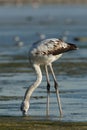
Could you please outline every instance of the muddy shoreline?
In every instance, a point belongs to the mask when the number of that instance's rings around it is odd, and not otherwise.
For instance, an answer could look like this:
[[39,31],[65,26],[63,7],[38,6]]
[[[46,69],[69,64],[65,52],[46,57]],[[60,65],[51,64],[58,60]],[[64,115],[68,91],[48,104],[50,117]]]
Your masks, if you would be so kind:
[[45,130],[43,129],[48,130],[52,130],[54,129],[57,130],[55,129],[60,130],[67,130],[65,129],[72,130],[70,129],[75,130],[83,130],[87,129],[87,122],[66,122],[58,121],[42,120],[32,120],[28,117],[0,117],[0,129],[3,130],[13,130],[11,129],[18,130],[26,130],[24,129],[32,130],[30,129],[34,130],[38,130],[36,129],[41,130]]
[[33,2],[30,0],[2,0],[4,1],[0,0],[0,5],[13,4],[17,5],[20,4],[18,5],[23,4],[35,4],[33,5],[42,4],[87,4],[87,0],[34,0]]

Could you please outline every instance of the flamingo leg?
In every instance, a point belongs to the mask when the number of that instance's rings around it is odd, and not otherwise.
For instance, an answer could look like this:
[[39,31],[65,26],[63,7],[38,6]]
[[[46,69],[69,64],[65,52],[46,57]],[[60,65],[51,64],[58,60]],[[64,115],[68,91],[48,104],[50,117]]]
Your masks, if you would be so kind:
[[54,85],[56,93],[58,105],[59,106],[60,116],[62,116],[63,112],[62,114],[62,110],[60,98],[59,94],[58,85],[55,75],[53,69],[52,64],[48,65],[50,66],[50,68],[54,81]]
[[48,117],[49,113],[49,104],[50,92],[50,84],[48,71],[47,64],[45,67],[46,76],[47,82],[47,99],[46,110],[46,114]]

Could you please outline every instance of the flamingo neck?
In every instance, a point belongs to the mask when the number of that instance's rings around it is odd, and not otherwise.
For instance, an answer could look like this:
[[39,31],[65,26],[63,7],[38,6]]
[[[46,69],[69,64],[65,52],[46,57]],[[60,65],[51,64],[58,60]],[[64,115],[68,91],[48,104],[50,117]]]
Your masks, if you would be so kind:
[[32,94],[34,90],[38,87],[42,80],[42,73],[39,65],[33,64],[35,65],[33,65],[37,75],[36,81],[28,88],[25,94],[24,99],[25,101],[29,101]]

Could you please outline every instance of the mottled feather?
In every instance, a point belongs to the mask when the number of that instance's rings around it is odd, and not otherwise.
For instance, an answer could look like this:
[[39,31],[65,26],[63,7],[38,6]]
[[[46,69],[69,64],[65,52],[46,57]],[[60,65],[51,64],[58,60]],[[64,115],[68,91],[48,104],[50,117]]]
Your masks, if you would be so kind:
[[52,38],[53,39],[48,39],[41,41],[39,41],[33,44],[33,47],[31,52],[33,53],[31,54],[38,55],[48,55],[53,54],[51,55],[56,55],[72,50],[76,50],[77,49],[76,45],[70,43],[66,43],[60,39]]

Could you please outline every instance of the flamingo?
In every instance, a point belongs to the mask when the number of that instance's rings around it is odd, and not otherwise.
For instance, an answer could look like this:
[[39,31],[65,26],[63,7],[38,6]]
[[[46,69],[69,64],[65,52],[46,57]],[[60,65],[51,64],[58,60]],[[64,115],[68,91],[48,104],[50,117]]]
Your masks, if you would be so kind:
[[22,102],[21,106],[21,110],[23,115],[27,115],[28,110],[30,105],[30,98],[35,89],[39,86],[42,80],[42,73],[40,67],[42,65],[43,65],[46,73],[47,85],[47,99],[46,110],[46,114],[49,115],[49,106],[50,90],[50,83],[48,71],[48,67],[50,68],[52,75],[54,83],[55,92],[56,92],[57,101],[59,108],[60,116],[62,116],[63,115],[61,103],[59,93],[58,85],[57,80],[55,74],[53,70],[52,63],[61,57],[63,53],[69,51],[78,49],[76,45],[71,43],[67,43],[61,40],[62,39],[53,38],[49,38],[51,39],[46,39],[41,41],[35,42],[32,46],[29,51],[29,59],[30,63],[34,69],[36,73],[36,79],[34,83],[26,90],[25,95]]

